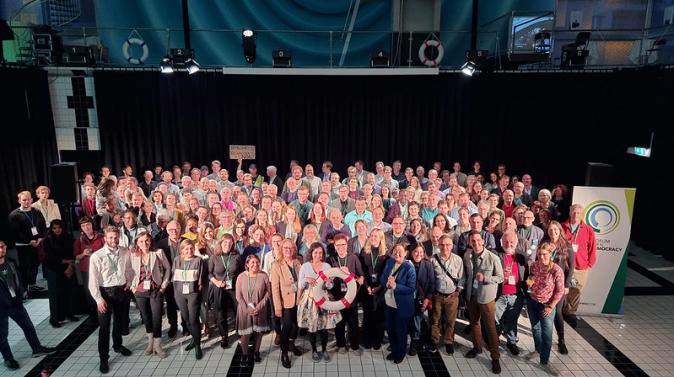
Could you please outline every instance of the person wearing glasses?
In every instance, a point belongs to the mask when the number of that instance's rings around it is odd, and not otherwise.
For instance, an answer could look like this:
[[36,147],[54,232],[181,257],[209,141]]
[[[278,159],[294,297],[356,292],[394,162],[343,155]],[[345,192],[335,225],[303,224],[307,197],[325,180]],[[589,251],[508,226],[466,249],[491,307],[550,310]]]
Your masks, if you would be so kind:
[[291,349],[293,354],[298,357],[302,355],[302,351],[294,345],[294,341],[298,335],[297,320],[298,287],[298,280],[301,264],[297,257],[297,249],[295,243],[289,239],[284,239],[281,246],[283,258],[272,265],[271,274],[271,284],[274,312],[275,316],[281,318],[281,337],[280,342],[282,367],[289,369],[291,365],[288,353]]
[[404,360],[407,350],[407,338],[409,323],[415,312],[414,303],[414,298],[417,287],[417,280],[414,266],[406,259],[407,253],[404,245],[399,243],[393,247],[392,256],[387,262],[379,279],[380,285],[384,287],[385,317],[387,332],[389,336],[392,351],[385,358],[398,364]]
[[[448,355],[453,355],[454,351],[454,345],[455,325],[458,309],[460,295],[464,288],[465,282],[463,263],[462,259],[457,254],[453,253],[453,242],[451,237],[447,235],[441,235],[438,241],[440,252],[434,255],[430,259],[433,265],[435,273],[435,293],[432,298],[431,333],[431,343],[429,346],[429,352],[435,353],[442,337]],[[444,333],[440,334],[443,327]]]
[[546,242],[539,247],[537,254],[537,261],[531,266],[531,273],[526,282],[530,292],[527,302],[527,310],[531,325],[536,350],[527,355],[527,359],[531,360],[540,355],[540,363],[549,373],[555,373],[549,365],[549,360],[552,343],[552,335],[556,306],[564,294],[564,274],[562,268],[552,260],[552,253],[556,247],[550,243]]
[[[358,324],[358,306],[356,297],[349,307],[341,310],[342,319],[337,325],[335,329],[335,334],[338,353],[344,354],[347,352],[346,343],[346,328],[348,325],[349,340],[352,351],[357,356],[362,355],[358,335],[359,331]],[[328,257],[328,263],[333,267],[339,268],[346,274],[354,273],[359,288],[364,283],[363,270],[359,258],[354,254],[348,254],[347,249],[348,238],[343,234],[338,234],[334,236],[334,246],[337,254]],[[347,289],[347,285],[342,281],[336,280],[332,289],[334,299],[338,300],[345,296]]]
[[529,248],[525,250],[527,261],[533,262],[536,258],[536,251],[545,234],[542,229],[533,224],[535,217],[533,212],[529,210],[525,210],[522,216],[522,224],[518,226],[517,231],[519,237],[529,242]]
[[[173,272],[173,262],[179,255],[179,251],[181,228],[180,224],[175,219],[167,224],[166,229],[168,237],[158,243],[158,248],[162,250],[167,260],[171,261],[171,277]],[[168,337],[171,338],[175,337],[177,333],[178,321],[178,307],[175,299],[173,283],[170,282],[166,287],[163,295],[166,302],[166,314],[169,324]],[[181,324],[185,335],[188,333],[184,318],[184,316],[181,316]]]

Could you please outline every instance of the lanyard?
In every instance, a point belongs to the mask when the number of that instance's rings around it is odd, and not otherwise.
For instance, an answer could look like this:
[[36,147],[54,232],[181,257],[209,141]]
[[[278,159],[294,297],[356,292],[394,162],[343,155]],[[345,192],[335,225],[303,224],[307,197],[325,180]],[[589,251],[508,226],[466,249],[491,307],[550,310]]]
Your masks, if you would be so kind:
[[252,301],[254,290],[256,286],[257,277],[257,273],[253,281],[253,283],[251,286],[251,281],[250,272],[248,275],[248,293],[247,291],[248,297],[248,303],[251,303]]
[[287,264],[287,261],[286,264],[291,273],[291,275],[294,281],[298,280],[297,279],[294,264],[293,264],[292,268],[291,266]]
[[338,256],[337,257],[338,264],[340,268],[343,267],[347,267],[347,257],[344,258],[344,264],[343,266],[341,262],[342,258]]
[[581,227],[581,223],[580,225],[579,223],[574,232],[572,229],[573,229],[573,225],[569,224],[570,231],[571,229],[572,231],[572,238],[571,242],[572,244],[576,244],[576,239]]
[[183,277],[183,282],[187,281],[186,280],[187,274],[187,269],[188,269],[190,264],[190,260],[186,260],[188,261],[183,261],[183,269],[182,273]]
[[[151,256],[152,255],[148,254],[148,259],[147,264],[143,264],[143,265],[145,269],[145,280],[151,280],[150,265],[151,260]],[[141,257],[141,264],[142,262],[142,255]]]
[[375,272],[376,262],[378,258],[378,254],[376,257],[373,253],[371,249],[370,251],[370,255],[372,267],[372,274],[376,273]]
[[220,257],[222,261],[225,271],[225,277],[227,278],[229,274],[229,267],[230,263],[231,255],[228,254],[227,259],[227,263],[225,263],[225,259],[221,253]]
[[[28,210],[30,211],[21,211],[29,220],[32,226],[35,226],[32,211],[32,209]],[[30,215],[28,214],[29,212],[30,214]]]

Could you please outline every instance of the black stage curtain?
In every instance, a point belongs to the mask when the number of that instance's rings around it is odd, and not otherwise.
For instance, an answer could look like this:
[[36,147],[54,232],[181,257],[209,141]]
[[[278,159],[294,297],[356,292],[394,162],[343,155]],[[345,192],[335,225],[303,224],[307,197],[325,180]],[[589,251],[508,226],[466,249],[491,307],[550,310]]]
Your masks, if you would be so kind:
[[57,162],[56,141],[48,85],[47,72],[42,70],[16,69],[0,68],[0,111],[2,122],[2,136],[0,140],[0,214],[0,239],[13,242],[12,235],[8,233],[7,216],[10,211],[18,206],[16,195],[20,191],[29,190],[34,194],[35,187],[48,183],[49,165]]
[[[646,141],[652,129],[659,130],[667,119],[662,113],[674,106],[671,90],[674,74],[663,71],[656,72],[487,74],[470,78],[457,74],[444,74],[439,76],[357,77],[313,76],[230,76],[214,73],[164,75],[152,72],[120,72],[102,71],[95,73],[97,103],[104,160],[117,171],[127,162],[137,167],[149,167],[158,162],[167,165],[185,160],[206,164],[217,157],[231,170],[236,164],[228,159],[228,144],[253,144],[257,146],[257,161],[263,174],[265,164],[275,164],[284,173],[291,158],[313,164],[318,173],[322,160],[330,159],[341,174],[355,159],[363,159],[368,167],[373,168],[374,162],[401,159],[404,166],[428,165],[439,159],[448,168],[453,161],[460,161],[466,171],[474,159],[482,159],[485,169],[493,169],[499,161],[508,164],[511,174],[531,173],[540,188],[561,182],[570,185],[583,184],[586,162],[597,161],[617,164],[616,185],[657,187],[658,179],[650,178],[653,160],[636,160],[625,156],[626,146]],[[646,197],[645,189],[637,193],[637,209]]]

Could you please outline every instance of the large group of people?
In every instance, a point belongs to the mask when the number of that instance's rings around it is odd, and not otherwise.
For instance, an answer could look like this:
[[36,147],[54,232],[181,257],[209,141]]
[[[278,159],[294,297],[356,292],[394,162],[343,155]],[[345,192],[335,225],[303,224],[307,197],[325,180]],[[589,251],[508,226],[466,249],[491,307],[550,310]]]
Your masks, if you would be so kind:
[[[377,161],[374,172],[365,171],[361,160],[348,167],[344,178],[326,160],[317,176],[312,165],[292,161],[286,179],[279,178],[276,166],[267,166],[265,178],[252,163],[245,172],[240,159],[234,177],[216,160],[209,167],[193,167],[188,161],[165,170],[160,163],[137,179],[132,166],[125,166],[117,177],[104,165],[97,183],[94,174],[84,173],[78,210],[79,237],[72,239],[46,186],[38,187],[34,204],[32,193],[24,190],[17,195],[19,207],[8,215],[15,236],[19,267],[5,262],[4,245],[0,240],[0,306],[11,308],[9,316],[24,324],[21,301],[26,291],[35,290],[39,263],[48,281],[51,326],[58,327],[66,320],[76,321],[77,297],[86,297],[82,310],[98,320],[100,372],[109,372],[110,331],[113,351],[127,357],[132,352],[123,345],[123,337],[129,333],[130,302],[138,308],[148,338],[144,355],[167,356],[161,342],[163,313],[168,317],[168,337],[176,337],[179,327],[190,340],[185,350],[194,352],[196,359],[203,358],[202,337],[220,336],[220,347],[230,348],[228,318],[236,325],[245,365],[261,361],[260,348],[262,336],[273,332],[273,345],[280,347],[282,367],[291,368],[292,359],[305,353],[295,341],[308,334],[313,362],[331,362],[327,345],[330,332],[334,332],[337,352],[360,356],[364,349],[380,350],[388,336],[388,360],[398,363],[421,352],[454,354],[457,317],[466,316],[472,346],[464,355],[473,359],[488,346],[494,373],[501,373],[499,339],[503,334],[510,354],[519,355],[517,323],[525,306],[531,325],[536,350],[525,356],[549,368],[553,324],[557,332],[559,353],[569,353],[564,338],[565,322],[575,327],[579,298],[597,257],[593,230],[582,221],[582,207],[570,204],[568,188],[560,183],[550,190],[534,186],[531,175],[510,176],[502,163],[491,173],[483,172],[477,160],[466,173],[457,161],[448,171],[437,161],[427,173],[423,167],[403,169],[399,160],[389,166]],[[8,367],[19,367],[8,348],[6,331],[0,334],[0,348]],[[29,328],[24,328],[35,353],[46,352]],[[0,329],[6,329],[7,315],[0,315]]]

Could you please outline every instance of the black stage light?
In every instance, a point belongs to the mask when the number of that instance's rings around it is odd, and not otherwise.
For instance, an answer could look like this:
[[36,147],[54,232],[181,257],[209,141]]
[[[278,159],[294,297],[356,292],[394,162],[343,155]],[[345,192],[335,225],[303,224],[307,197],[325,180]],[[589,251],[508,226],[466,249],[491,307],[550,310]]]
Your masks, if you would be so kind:
[[190,75],[199,71],[200,69],[200,65],[192,58],[188,58],[185,63],[185,66],[187,70]]
[[378,51],[378,52],[371,56],[371,67],[374,68],[385,68],[389,67],[389,58],[387,54],[383,51]]
[[256,34],[254,30],[250,29],[244,29],[242,32],[242,42],[243,52],[246,62],[250,64],[254,63],[256,59]]
[[170,56],[166,56],[161,60],[160,65],[160,69],[161,73],[173,73],[174,71],[172,58]]
[[285,50],[273,50],[272,56],[273,68],[292,68],[292,52]]

